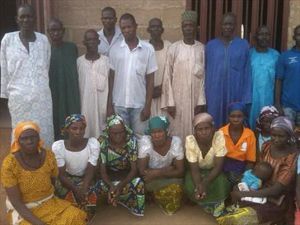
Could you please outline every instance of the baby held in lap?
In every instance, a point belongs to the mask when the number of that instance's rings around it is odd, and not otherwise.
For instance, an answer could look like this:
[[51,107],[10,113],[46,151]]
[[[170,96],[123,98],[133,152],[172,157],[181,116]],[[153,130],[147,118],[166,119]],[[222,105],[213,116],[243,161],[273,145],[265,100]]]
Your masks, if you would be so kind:
[[[240,191],[252,191],[260,189],[262,186],[263,181],[267,180],[267,179],[271,178],[273,171],[273,170],[270,164],[266,162],[260,162],[255,166],[253,170],[247,170],[244,174],[242,180],[242,182],[238,184],[238,187]],[[245,197],[241,199],[244,201],[249,201],[262,204],[266,203],[267,200],[268,199],[264,198]]]

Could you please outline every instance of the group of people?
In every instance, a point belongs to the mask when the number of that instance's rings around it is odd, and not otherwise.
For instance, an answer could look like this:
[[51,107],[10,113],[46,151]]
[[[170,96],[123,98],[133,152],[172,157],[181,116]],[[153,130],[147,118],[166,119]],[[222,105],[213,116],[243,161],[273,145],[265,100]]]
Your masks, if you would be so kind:
[[[231,13],[224,14],[222,22],[222,36],[208,42],[206,46],[196,40],[198,14],[192,10],[182,13],[182,26],[183,39],[172,44],[161,37],[164,31],[162,21],[157,18],[150,19],[147,31],[150,35],[150,40],[140,40],[136,33],[138,26],[133,15],[126,13],[120,17],[118,28],[116,13],[112,7],[105,7],[100,14],[103,27],[99,32],[92,29],[86,31],[82,40],[87,53],[79,57],[75,44],[63,41],[65,29],[62,22],[55,18],[51,19],[48,28],[51,46],[46,36],[33,31],[35,16],[33,8],[27,4],[19,6],[17,18],[20,31],[6,34],[1,43],[1,98],[7,98],[13,128],[11,153],[2,161],[1,180],[8,196],[6,203],[11,224],[84,224],[95,216],[97,199],[100,195],[107,195],[108,202],[115,206],[121,204],[137,216],[144,216],[146,201],[155,200],[167,215],[171,215],[179,209],[184,194],[208,213],[216,217],[219,224],[254,224],[268,222],[280,222],[293,223],[295,208],[295,191],[300,205],[300,177],[295,190],[298,150],[297,145],[300,122],[300,89],[296,87],[300,82],[300,24],[294,30],[295,47],[281,54],[268,47],[271,31],[265,26],[259,27],[255,35],[257,46],[251,49],[247,40],[235,37],[236,17]],[[300,160],[298,160],[298,173],[300,173]]]

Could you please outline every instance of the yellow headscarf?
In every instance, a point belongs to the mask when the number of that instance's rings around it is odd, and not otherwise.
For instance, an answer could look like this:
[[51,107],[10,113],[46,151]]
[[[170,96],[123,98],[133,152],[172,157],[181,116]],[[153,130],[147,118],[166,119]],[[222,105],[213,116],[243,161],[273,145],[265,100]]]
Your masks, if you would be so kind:
[[[20,150],[21,148],[19,143],[19,139],[22,132],[29,129],[31,129],[35,130],[39,135],[40,129],[37,123],[28,121],[26,122],[21,122],[18,124],[16,126],[13,131],[14,135],[14,138],[13,143],[12,143],[10,152],[12,153]],[[43,141],[40,137],[38,145],[38,149],[42,148],[43,146]]]

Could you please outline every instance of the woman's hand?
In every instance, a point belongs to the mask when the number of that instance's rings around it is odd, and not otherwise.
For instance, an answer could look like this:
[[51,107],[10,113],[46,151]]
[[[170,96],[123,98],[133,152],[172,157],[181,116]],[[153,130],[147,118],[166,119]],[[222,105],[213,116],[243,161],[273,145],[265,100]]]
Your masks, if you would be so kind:
[[153,180],[158,177],[159,177],[159,172],[160,172],[159,170],[151,169],[150,170],[148,169],[144,171],[144,173],[143,180],[144,178],[145,182],[149,182]]
[[121,194],[123,188],[120,184],[119,182],[119,184],[115,186],[111,186],[108,194],[108,199],[109,203],[110,203],[114,206],[116,207],[117,205],[118,199]]
[[85,192],[84,192],[81,190],[77,188],[73,191],[73,193],[77,203],[81,205],[85,205],[89,202],[87,202]]
[[206,185],[202,182],[198,184],[197,184],[195,188],[195,198],[198,200],[200,200],[206,197],[207,189]]
[[236,204],[240,202],[242,197],[244,197],[242,192],[240,191],[235,191],[231,192],[231,198],[232,204]]

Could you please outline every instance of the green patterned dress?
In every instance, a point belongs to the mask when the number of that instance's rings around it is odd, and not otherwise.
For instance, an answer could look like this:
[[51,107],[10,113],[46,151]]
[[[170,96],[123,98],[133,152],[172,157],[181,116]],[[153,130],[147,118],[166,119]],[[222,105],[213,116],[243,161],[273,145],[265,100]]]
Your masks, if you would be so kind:
[[[107,168],[114,171],[130,170],[130,162],[137,162],[137,143],[135,138],[130,134],[127,135],[127,139],[125,145],[121,148],[113,150],[110,145],[108,139],[108,132],[104,131],[99,138],[101,152],[100,155],[99,160],[101,160],[102,164],[106,164]],[[124,187],[120,196],[118,203],[129,209],[134,215],[140,216],[144,216],[145,205],[144,182],[140,177],[136,177]],[[96,184],[100,190],[100,194],[107,194],[109,190],[109,186],[102,179]],[[115,180],[111,181],[115,186],[121,181]]]

